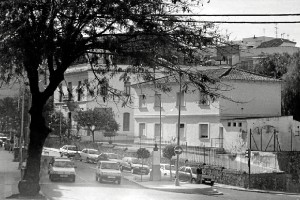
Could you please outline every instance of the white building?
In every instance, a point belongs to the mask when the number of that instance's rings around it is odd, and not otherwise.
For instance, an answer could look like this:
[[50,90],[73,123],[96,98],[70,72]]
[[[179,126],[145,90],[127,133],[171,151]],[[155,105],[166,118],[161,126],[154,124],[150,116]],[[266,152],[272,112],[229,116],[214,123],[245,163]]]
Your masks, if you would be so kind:
[[[281,81],[238,69],[232,69],[226,76],[222,77],[218,85],[220,87],[218,92],[226,98],[219,98],[213,102],[205,95],[200,93],[197,88],[190,88],[189,92],[180,94],[178,78],[169,77],[169,86],[173,89],[168,93],[163,93],[155,89],[152,83],[142,83],[132,85],[134,98],[134,133],[136,137],[141,137],[142,143],[147,142],[152,143],[160,139],[160,120],[161,122],[161,140],[164,142],[176,141],[178,130],[178,117],[179,99],[181,95],[180,136],[180,141],[189,146],[201,146],[223,148],[228,151],[238,151],[247,148],[248,134],[250,127],[255,127],[255,123],[249,119],[261,118],[261,119],[274,117],[281,121]],[[202,71],[214,77],[218,77],[226,72],[229,68],[220,68]],[[294,123],[290,117],[289,122]]]
[[[56,110],[61,110],[65,115],[67,117],[72,119],[72,134],[79,134],[82,140],[93,140],[90,132],[85,129],[80,129],[79,132],[76,128],[76,122],[74,122],[73,117],[79,109],[84,110],[98,108],[109,108],[114,112],[116,121],[120,126],[117,137],[115,137],[115,140],[127,140],[133,137],[133,111],[130,105],[130,101],[128,101],[126,105],[123,105],[123,99],[116,97],[111,97],[104,99],[99,95],[101,88],[97,86],[98,82],[89,64],[78,64],[68,68],[65,74],[65,79],[54,93],[54,102]],[[118,90],[130,95],[131,90],[130,87],[130,81],[126,81],[120,80],[121,73],[110,78],[111,72],[106,74],[107,79],[112,86],[114,90]],[[102,141],[106,139],[101,132],[95,130],[95,141]],[[71,101],[75,108],[74,110],[67,106],[67,101]],[[123,65],[117,66],[121,68],[126,68],[127,66]],[[91,86],[86,87],[87,83]],[[93,88],[91,92],[89,92],[90,89]],[[90,94],[94,92],[94,96]],[[69,90],[71,93],[68,92],[68,88]],[[121,98],[125,98],[125,96]]]

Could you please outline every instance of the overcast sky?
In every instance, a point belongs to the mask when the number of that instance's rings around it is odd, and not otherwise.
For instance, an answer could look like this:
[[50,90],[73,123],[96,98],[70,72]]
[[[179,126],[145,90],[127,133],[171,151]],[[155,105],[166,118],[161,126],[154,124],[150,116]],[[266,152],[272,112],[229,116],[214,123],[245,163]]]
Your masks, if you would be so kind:
[[[300,0],[212,0],[208,3],[206,3],[210,0],[205,0],[202,8],[201,9],[200,14],[283,14],[300,13]],[[230,40],[239,40],[246,37],[261,36],[266,35],[264,36],[275,37],[276,35],[275,28],[275,24],[222,24],[218,27],[225,33],[230,33]],[[296,46],[300,47],[300,24],[281,24],[277,23],[277,37],[281,37],[281,33],[285,33],[284,38],[293,41],[297,42]],[[295,16],[291,17],[229,17],[217,18],[214,20],[218,20],[247,21],[300,21],[300,16]],[[206,18],[207,20],[213,18]]]

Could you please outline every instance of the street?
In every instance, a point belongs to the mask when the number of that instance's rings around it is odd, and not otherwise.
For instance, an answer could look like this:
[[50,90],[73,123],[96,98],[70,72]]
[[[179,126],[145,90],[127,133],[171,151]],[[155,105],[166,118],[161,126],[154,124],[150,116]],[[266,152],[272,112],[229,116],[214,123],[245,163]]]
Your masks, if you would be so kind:
[[[109,183],[99,183],[95,181],[95,164],[86,163],[84,162],[76,161],[76,183],[66,182],[50,182],[47,174],[44,170],[41,177],[41,187],[44,195],[54,200],[58,199],[77,200],[86,200],[111,199],[116,200],[120,199],[124,200],[128,199],[133,200],[137,199],[148,200],[160,199],[169,200],[182,200],[203,199],[207,200],[218,199],[238,200],[242,199],[249,200],[255,199],[274,200],[300,200],[300,195],[288,195],[259,193],[233,190],[230,189],[218,188],[219,191],[223,192],[223,195],[210,196],[199,194],[193,194],[175,193],[155,190],[142,188],[142,187],[123,178],[121,185]],[[129,174],[129,172],[123,172],[125,173]]]

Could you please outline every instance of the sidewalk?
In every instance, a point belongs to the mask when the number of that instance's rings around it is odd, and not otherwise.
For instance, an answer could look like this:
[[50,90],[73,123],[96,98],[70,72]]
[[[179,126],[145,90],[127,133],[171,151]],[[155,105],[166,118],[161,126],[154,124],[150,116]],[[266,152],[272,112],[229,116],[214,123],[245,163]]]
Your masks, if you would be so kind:
[[4,148],[0,148],[0,199],[8,199],[13,200],[17,199],[38,200],[45,200],[46,198],[41,195],[34,197],[22,197],[18,195],[18,181],[19,183],[21,177],[21,173],[19,169],[18,170],[19,162],[13,162],[13,153],[8,152],[10,151],[5,151]]
[[128,180],[134,183],[139,185],[144,188],[152,189],[156,190],[172,192],[181,193],[194,194],[215,195],[222,195],[223,193],[218,191],[217,189],[208,185],[202,184],[193,184],[185,182],[180,182],[180,186],[175,186],[175,182],[174,181],[170,181],[168,176],[163,176],[161,180],[162,181],[150,181],[150,175],[143,175],[142,180],[140,175],[133,175],[129,173],[130,174],[124,174],[123,178]]

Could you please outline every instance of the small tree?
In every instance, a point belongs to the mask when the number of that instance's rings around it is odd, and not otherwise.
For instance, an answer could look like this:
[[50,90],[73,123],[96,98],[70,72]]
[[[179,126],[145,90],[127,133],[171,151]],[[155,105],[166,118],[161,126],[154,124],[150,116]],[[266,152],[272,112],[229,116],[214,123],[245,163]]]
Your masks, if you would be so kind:
[[[148,150],[144,148],[141,148],[137,150],[137,154],[138,158],[141,158],[142,160],[142,169],[143,167],[144,159],[146,159],[150,157],[150,153],[149,150]],[[141,182],[142,180],[142,172],[141,174]]]
[[109,137],[110,139],[109,143],[111,144],[112,142],[111,138],[116,136],[117,134],[116,130],[117,132],[119,129],[119,125],[115,120],[114,118],[110,118],[110,120],[109,118],[107,124],[104,128],[105,132],[104,130],[104,137]]
[[172,157],[175,156],[175,152],[174,150],[175,146],[171,144],[169,145],[167,145],[163,150],[163,157],[169,159],[170,165],[170,180],[172,180],[171,163],[172,165]]
[[89,109],[85,111],[80,111],[74,116],[74,120],[77,121],[78,125],[82,127],[88,127],[91,132],[92,132],[93,141],[94,143],[94,131],[97,130],[103,130],[106,132],[110,132],[110,131],[114,132],[118,130],[119,130],[119,126],[117,122],[115,121],[113,112],[109,109],[101,108],[96,108],[94,109]]

